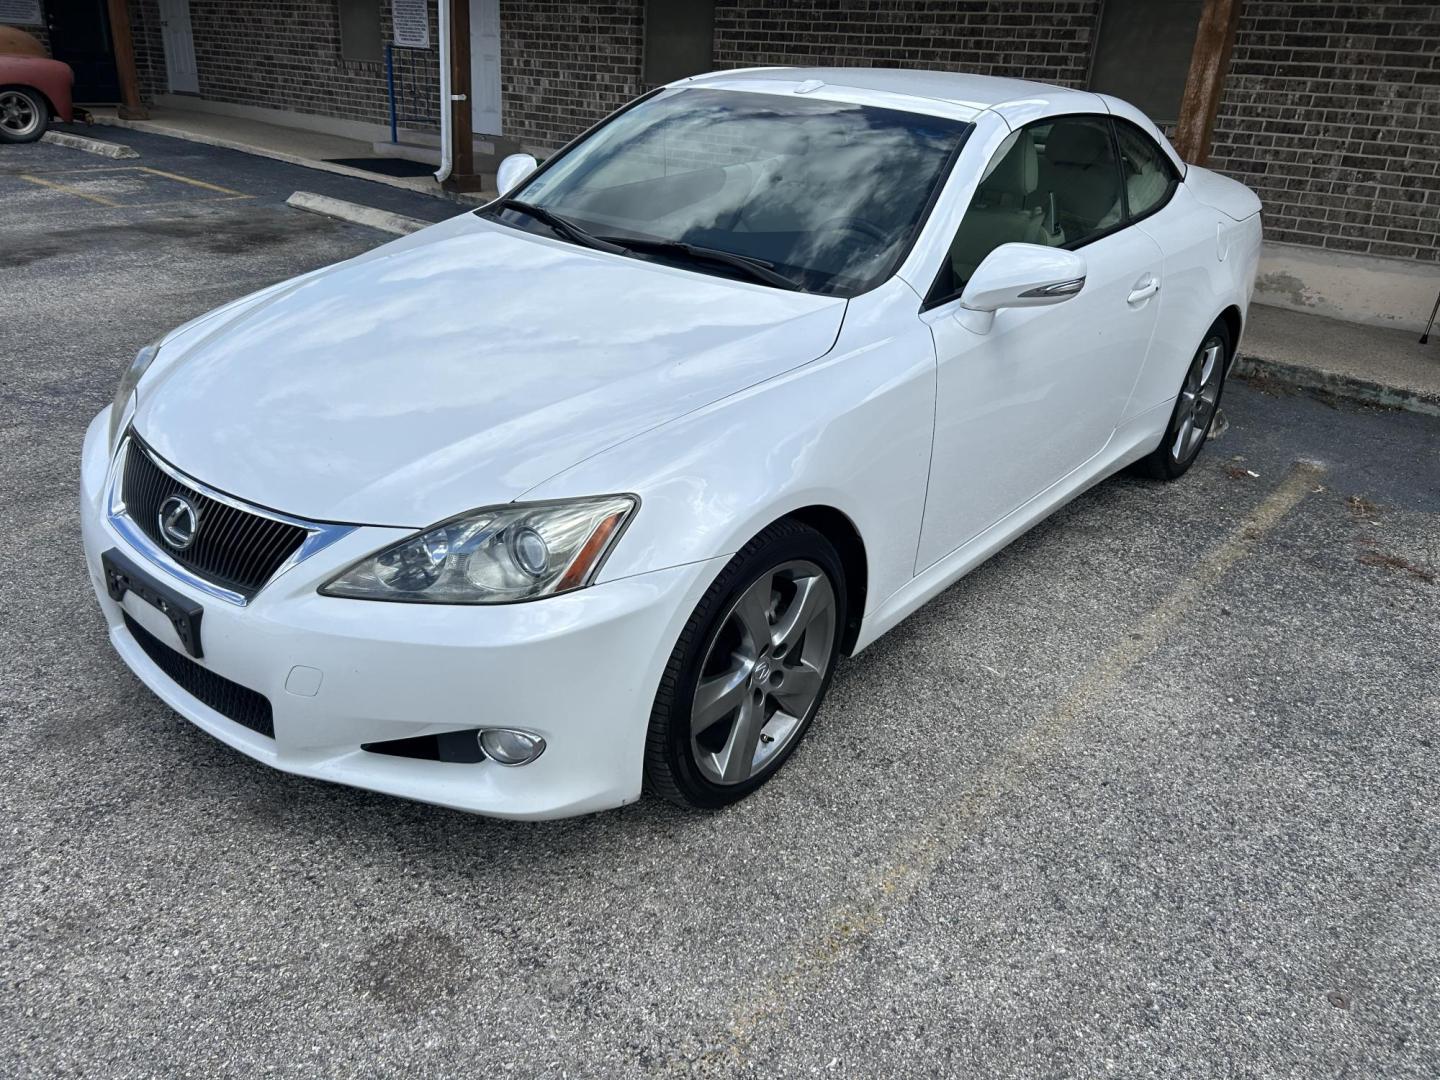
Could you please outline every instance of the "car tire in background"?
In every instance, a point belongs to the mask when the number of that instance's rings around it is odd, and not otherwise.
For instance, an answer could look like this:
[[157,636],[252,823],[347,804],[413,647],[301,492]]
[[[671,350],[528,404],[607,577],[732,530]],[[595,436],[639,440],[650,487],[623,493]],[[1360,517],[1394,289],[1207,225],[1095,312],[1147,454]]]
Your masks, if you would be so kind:
[[841,560],[833,545],[818,530],[784,519],[766,528],[733,557],[698,603],[669,658],[652,709],[645,756],[645,789],[682,806],[714,809],[742,799],[772,777],[799,744],[824,699],[837,661],[846,614],[847,595]]
[[28,87],[9,86],[0,88],[0,143],[25,143],[37,141],[42,137],[49,125],[50,113],[48,102],[42,94]]
[[1134,466],[1136,473],[1155,479],[1176,480],[1188,470],[1202,449],[1217,414],[1233,346],[1228,326],[1223,319],[1217,319],[1206,332],[1187,369],[1169,424],[1159,446]]

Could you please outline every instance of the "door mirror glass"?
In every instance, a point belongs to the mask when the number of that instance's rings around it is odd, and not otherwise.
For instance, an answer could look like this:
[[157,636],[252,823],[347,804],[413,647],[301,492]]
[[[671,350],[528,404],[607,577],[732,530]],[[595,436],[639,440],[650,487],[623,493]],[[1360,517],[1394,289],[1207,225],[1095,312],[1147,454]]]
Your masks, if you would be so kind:
[[960,310],[974,314],[962,317],[962,322],[978,333],[988,332],[995,312],[1001,308],[1045,306],[1063,302],[1079,294],[1084,286],[1087,272],[1085,259],[1076,252],[1025,243],[1006,243],[992,250],[974,271],[960,298]]
[[537,168],[538,162],[534,157],[528,154],[521,153],[509,155],[501,161],[496,174],[497,190],[501,196],[508,194],[526,177]]

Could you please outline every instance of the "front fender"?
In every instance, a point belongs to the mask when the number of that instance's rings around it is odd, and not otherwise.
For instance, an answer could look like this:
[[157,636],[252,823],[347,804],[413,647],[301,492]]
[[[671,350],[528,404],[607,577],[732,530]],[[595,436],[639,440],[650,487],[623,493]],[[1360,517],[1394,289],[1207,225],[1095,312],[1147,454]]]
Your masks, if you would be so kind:
[[805,506],[823,505],[839,510],[853,522],[864,543],[869,572],[867,611],[910,580],[924,504],[934,423],[935,355],[928,329],[918,320],[919,297],[901,281],[892,282],[850,302],[836,345],[827,356],[698,410],[582,462],[526,492],[524,499],[557,499],[626,490],[641,496],[641,508],[599,575],[601,582],[731,554],[773,521]]

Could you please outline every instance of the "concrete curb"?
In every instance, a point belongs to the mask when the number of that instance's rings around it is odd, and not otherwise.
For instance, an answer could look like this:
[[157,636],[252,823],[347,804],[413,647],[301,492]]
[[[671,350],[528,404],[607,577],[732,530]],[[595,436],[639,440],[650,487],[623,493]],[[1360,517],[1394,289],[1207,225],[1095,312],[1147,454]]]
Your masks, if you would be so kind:
[[1352,376],[1270,359],[1245,352],[1243,350],[1235,362],[1234,372],[1243,377],[1259,377],[1353,401],[1430,415],[1440,416],[1440,392],[1395,386]]
[[311,192],[296,191],[286,201],[289,206],[306,211],[373,228],[399,236],[408,235],[431,224],[426,221]]
[[275,150],[254,144],[197,133],[152,121],[138,121],[98,115],[95,119],[97,124],[121,127],[260,156],[311,169],[387,185],[420,194],[446,199],[464,206],[478,206],[493,199],[493,194],[463,193],[450,192],[431,181],[413,178],[393,177]]
[[122,144],[100,140],[64,132],[48,131],[42,137],[43,142],[70,148],[113,159],[132,159],[141,156],[132,148]]

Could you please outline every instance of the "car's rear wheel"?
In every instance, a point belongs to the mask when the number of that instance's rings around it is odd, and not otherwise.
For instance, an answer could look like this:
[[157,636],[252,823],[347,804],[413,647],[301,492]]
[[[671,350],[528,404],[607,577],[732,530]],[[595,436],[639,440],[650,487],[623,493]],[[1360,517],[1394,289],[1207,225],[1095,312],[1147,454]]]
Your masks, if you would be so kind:
[[37,141],[44,133],[49,124],[49,108],[44,98],[35,91],[21,87],[8,87],[0,90],[0,142],[21,143]]
[[823,535],[806,525],[785,521],[769,527],[737,553],[697,605],[671,655],[652,710],[645,762],[646,789],[681,805],[714,809],[738,800],[768,781],[795,749],[819,709],[835,667],[845,615],[846,591],[839,555]]
[[1157,449],[1135,464],[1136,471],[1156,479],[1171,480],[1183,475],[1199,455],[1216,417],[1232,349],[1230,331],[1224,320],[1217,320],[1206,333],[1187,370],[1166,433]]

